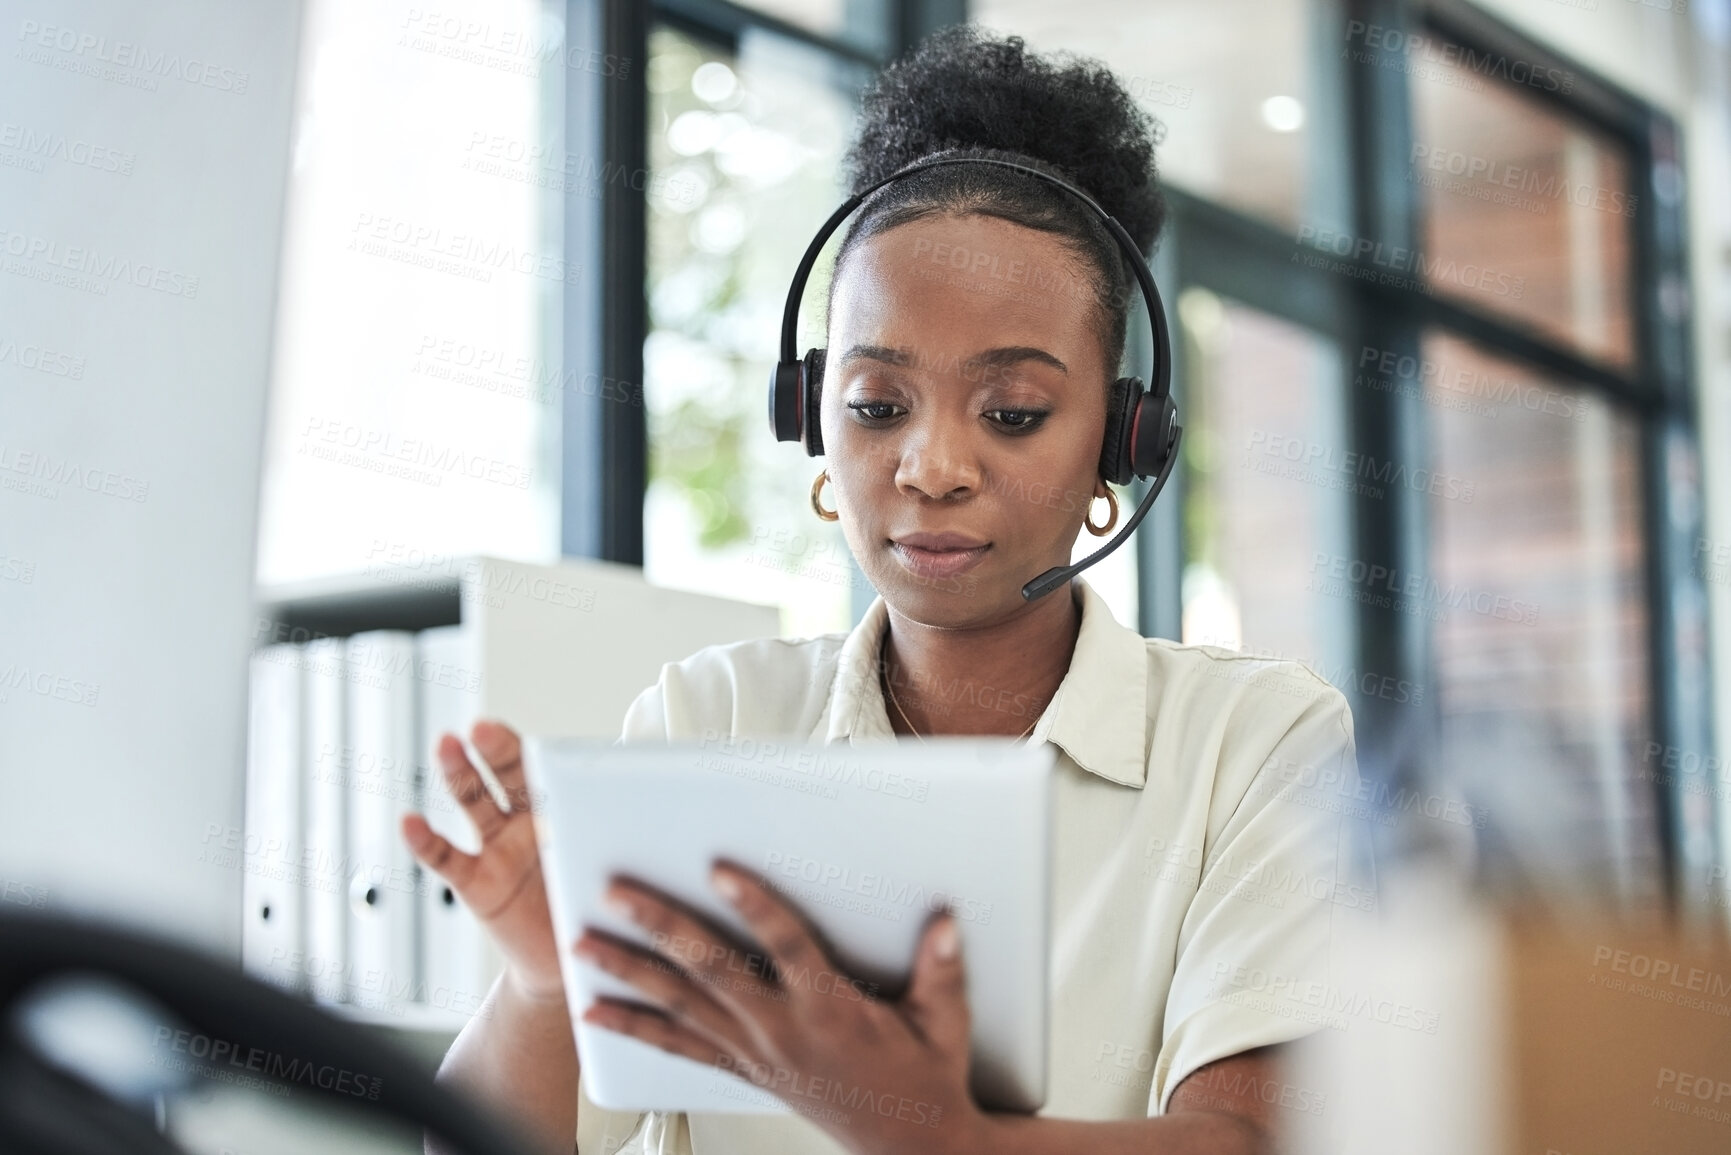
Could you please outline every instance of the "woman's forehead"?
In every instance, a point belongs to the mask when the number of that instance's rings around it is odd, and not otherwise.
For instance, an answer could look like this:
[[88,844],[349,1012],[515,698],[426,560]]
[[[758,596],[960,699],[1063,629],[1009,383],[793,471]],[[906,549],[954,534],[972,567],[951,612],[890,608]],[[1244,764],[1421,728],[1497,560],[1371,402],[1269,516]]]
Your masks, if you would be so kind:
[[858,343],[895,347],[940,344],[1061,346],[1070,352],[1056,355],[1068,361],[1082,356],[1076,350],[1097,343],[1097,290],[1084,263],[1055,235],[991,217],[946,215],[900,224],[859,244],[843,264],[835,283],[829,332],[831,348]]

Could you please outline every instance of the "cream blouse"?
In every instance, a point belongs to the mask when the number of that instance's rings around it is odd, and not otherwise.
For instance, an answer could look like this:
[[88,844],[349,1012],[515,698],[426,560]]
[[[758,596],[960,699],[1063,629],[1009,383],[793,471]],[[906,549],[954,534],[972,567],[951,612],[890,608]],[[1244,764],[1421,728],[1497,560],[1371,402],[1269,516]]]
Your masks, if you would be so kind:
[[[1364,866],[1352,719],[1343,694],[1300,664],[1145,637],[1118,623],[1099,594],[1080,576],[1070,584],[1082,614],[1071,666],[1028,740],[1058,747],[1054,802],[1048,1093],[1042,1116],[1105,1120],[1160,1115],[1185,1076],[1209,1062],[1341,1024],[1331,946],[1339,918],[1374,906]],[[889,613],[880,595],[852,631],[799,639],[763,639],[713,646],[666,666],[627,711],[620,742],[697,741],[706,731],[827,743],[894,740],[876,668]],[[594,1105],[580,1085],[577,1144],[583,1155],[833,1155],[844,1149],[801,1116],[613,1112]]]

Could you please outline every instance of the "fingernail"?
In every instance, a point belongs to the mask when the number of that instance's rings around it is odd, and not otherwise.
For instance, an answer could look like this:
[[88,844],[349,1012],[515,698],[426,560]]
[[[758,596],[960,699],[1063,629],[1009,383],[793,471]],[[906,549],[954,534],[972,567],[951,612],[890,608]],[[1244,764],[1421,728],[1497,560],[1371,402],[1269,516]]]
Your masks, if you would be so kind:
[[946,918],[934,933],[934,949],[938,958],[947,961],[956,957],[959,952],[959,935],[954,920]]
[[717,892],[724,898],[731,902],[738,902],[742,896],[742,890],[738,882],[728,873],[721,871],[714,871],[712,875],[712,883]]
[[612,912],[627,918],[635,918],[636,910],[634,903],[625,896],[615,893],[610,893],[605,898],[605,904]]

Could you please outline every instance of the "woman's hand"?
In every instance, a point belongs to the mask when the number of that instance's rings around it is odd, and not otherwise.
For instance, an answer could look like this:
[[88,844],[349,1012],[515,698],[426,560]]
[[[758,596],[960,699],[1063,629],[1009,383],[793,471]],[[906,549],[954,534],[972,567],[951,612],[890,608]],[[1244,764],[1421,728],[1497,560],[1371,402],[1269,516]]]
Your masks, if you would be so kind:
[[503,724],[481,720],[471,730],[471,741],[503,787],[510,809],[501,811],[454,734],[442,734],[436,749],[448,788],[478,830],[481,846],[478,855],[465,854],[433,831],[420,814],[404,815],[402,832],[416,858],[444,879],[475,916],[506,958],[508,976],[530,999],[563,1001],[563,983],[531,815],[518,735]]
[[984,1117],[968,1094],[970,1028],[959,940],[952,914],[935,918],[920,939],[909,991],[894,1003],[878,998],[874,987],[839,972],[803,919],[765,883],[742,868],[718,863],[712,881],[743,917],[764,953],[741,950],[723,933],[656,890],[618,878],[608,894],[652,939],[647,949],[589,927],[575,948],[579,956],[637,988],[653,1006],[604,997],[584,1012],[585,1021],[638,1038],[669,1052],[735,1072],[783,1101],[857,1153],[970,1151]]

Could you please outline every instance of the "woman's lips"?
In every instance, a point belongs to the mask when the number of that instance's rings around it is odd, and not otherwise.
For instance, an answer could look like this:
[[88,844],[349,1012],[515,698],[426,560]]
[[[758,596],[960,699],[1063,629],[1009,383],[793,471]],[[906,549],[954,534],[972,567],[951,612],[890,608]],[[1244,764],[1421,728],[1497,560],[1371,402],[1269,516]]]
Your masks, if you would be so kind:
[[921,548],[892,541],[893,551],[906,569],[923,578],[942,579],[953,577],[970,570],[979,563],[990,548],[990,544],[968,549],[934,550]]

